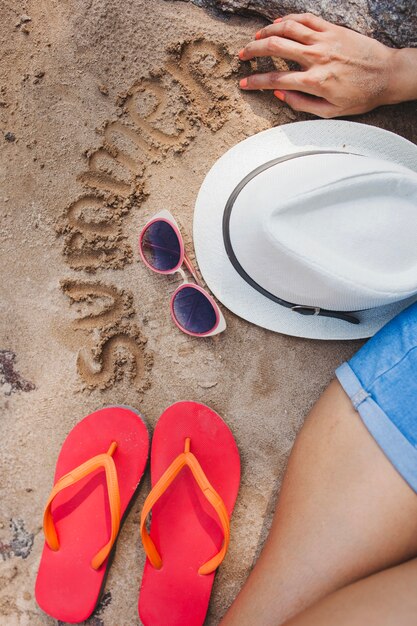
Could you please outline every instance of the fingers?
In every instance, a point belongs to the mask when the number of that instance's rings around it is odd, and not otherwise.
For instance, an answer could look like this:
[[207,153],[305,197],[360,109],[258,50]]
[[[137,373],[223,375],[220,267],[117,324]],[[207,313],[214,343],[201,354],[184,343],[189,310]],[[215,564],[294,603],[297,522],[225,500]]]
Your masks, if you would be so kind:
[[331,118],[345,114],[341,109],[327,100],[327,94],[326,81],[315,72],[314,61],[314,44],[320,41],[320,33],[335,27],[321,18],[309,13],[302,14],[291,14],[277,20],[272,24],[262,29],[256,34],[255,39],[239,52],[239,58],[244,62],[258,57],[275,56],[298,63],[305,71],[272,72],[252,75],[240,80],[240,87],[245,90],[268,89],[273,89],[276,97],[285,102],[295,110],[310,113],[325,118]]
[[305,46],[297,42],[287,39],[275,36],[271,36],[261,40],[251,42],[239,52],[239,58],[243,61],[247,61],[256,57],[275,56],[294,61],[302,65],[304,58]]
[[290,14],[285,16],[281,18],[277,18],[274,23],[280,22],[293,21],[297,22],[304,25],[312,30],[320,32],[327,30],[333,25],[322,18],[317,16],[310,13],[304,13],[302,14]]
[[296,111],[300,111],[310,113],[319,117],[328,119],[343,115],[344,113],[340,108],[330,103],[325,99],[307,95],[296,91],[277,91],[276,96],[279,100],[283,101]]
[[305,45],[309,45],[315,43],[317,39],[317,35],[315,31],[304,25],[294,20],[289,19],[287,20],[282,20],[278,23],[275,23],[267,26],[256,33],[255,39],[258,40],[264,39],[268,37],[275,36],[281,37],[295,41]]
[[250,75],[240,81],[240,87],[245,90],[269,89],[290,90],[300,91],[317,96],[322,95],[320,85],[310,80],[308,72],[292,71],[284,71],[282,72],[273,72]]
[[305,14],[292,14],[278,19],[272,24],[267,26],[256,33],[255,41],[250,43],[239,52],[239,58],[244,61],[250,60],[256,57],[273,56],[278,56],[285,59],[294,61],[302,65],[306,65],[306,47],[317,42],[318,35],[317,33],[327,29],[332,26],[328,22],[312,14],[307,13]]

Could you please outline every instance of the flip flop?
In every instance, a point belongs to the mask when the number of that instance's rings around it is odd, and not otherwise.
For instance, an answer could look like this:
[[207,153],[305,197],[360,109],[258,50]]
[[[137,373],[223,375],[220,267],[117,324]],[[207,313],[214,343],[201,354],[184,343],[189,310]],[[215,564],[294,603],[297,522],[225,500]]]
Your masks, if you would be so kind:
[[37,603],[47,614],[63,622],[78,623],[87,619],[95,609],[104,586],[106,576],[114,553],[115,543],[120,528],[134,499],[147,462],[149,441],[147,429],[139,414],[127,407],[115,406],[99,410],[87,416],[73,428],[64,442],[57,462],[54,485],[44,512],[44,524],[45,542],[38,573],[35,590]]
[[[194,402],[178,402],[167,409],[159,419],[154,432],[151,453],[151,475],[152,489],[145,502],[141,516],[141,537],[147,555],[139,598],[139,614],[144,626],[201,626],[205,619],[216,569],[226,554],[230,536],[229,521],[237,496],[240,479],[240,462],[238,449],[231,431],[219,416],[205,405]],[[152,509],[150,534],[146,529],[146,518]]]

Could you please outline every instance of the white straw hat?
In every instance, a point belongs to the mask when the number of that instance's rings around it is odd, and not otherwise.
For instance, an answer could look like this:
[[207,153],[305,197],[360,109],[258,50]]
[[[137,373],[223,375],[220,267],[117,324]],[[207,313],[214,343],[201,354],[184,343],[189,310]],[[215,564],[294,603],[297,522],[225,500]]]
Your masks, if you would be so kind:
[[368,125],[342,121],[320,120],[290,124],[264,131],[237,144],[216,162],[204,180],[196,202],[194,221],[194,242],[198,264],[208,287],[225,306],[246,320],[274,331],[297,336],[325,339],[352,339],[369,337],[404,308],[417,299],[417,146],[394,134]]

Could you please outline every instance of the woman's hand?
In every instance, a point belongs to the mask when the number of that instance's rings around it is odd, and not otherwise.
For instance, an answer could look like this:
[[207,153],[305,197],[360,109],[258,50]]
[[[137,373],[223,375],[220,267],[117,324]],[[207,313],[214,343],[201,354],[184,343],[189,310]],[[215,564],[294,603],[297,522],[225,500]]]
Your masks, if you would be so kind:
[[346,28],[334,25],[312,14],[293,14],[279,19],[256,33],[255,39],[239,52],[239,57],[243,62],[258,57],[272,56],[294,61],[301,67],[301,71],[279,71],[252,75],[240,81],[240,87],[246,90],[273,89],[275,96],[296,110],[308,112],[326,118],[364,113],[383,104],[391,104],[417,98],[417,49],[398,50],[390,48],[377,41]]

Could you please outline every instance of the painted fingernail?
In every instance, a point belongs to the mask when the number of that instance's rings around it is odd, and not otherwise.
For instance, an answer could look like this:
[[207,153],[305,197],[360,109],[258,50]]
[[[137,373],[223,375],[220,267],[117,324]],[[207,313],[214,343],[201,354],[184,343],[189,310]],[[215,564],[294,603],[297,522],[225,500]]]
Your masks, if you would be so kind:
[[276,19],[275,18],[274,23],[278,23],[282,21],[283,17],[282,19],[281,17]]
[[238,54],[239,59],[243,60],[241,59],[243,59],[244,49],[241,49]]
[[255,39],[257,40],[261,39],[261,32],[263,31],[258,31],[255,35]]
[[274,94],[280,101],[284,101],[285,100],[285,96],[284,92],[283,92],[279,90],[274,90]]
[[247,78],[244,78],[240,80],[239,84],[241,88],[246,88],[248,83],[248,82]]

